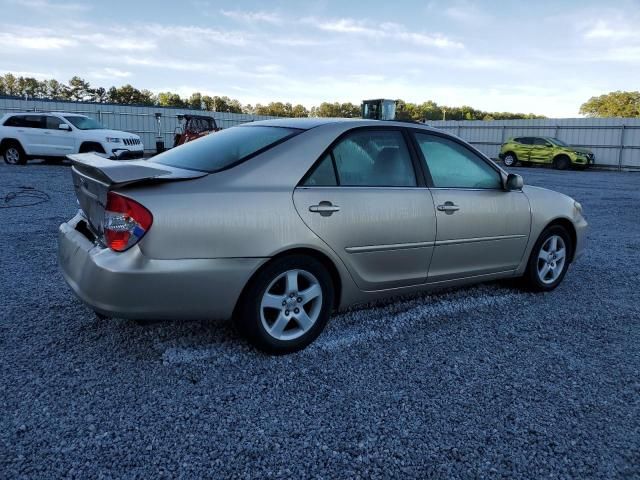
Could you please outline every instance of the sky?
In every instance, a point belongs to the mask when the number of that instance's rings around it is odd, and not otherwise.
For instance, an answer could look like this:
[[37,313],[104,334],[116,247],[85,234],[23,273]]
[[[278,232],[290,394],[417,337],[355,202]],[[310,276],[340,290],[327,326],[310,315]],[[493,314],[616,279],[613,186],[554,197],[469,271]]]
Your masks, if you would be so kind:
[[420,103],[427,100],[450,106],[468,105],[482,110],[532,113],[555,117],[577,117],[580,105],[592,96],[615,90],[639,90],[640,69],[640,0],[473,1],[469,0],[383,1],[378,0],[248,1],[181,0],[163,1],[0,0],[0,72],[65,81],[79,74],[94,86],[131,85],[155,91],[172,91],[187,96],[196,91],[211,95],[225,95],[250,104],[282,101],[312,106],[327,100],[358,103],[365,98],[391,98]]

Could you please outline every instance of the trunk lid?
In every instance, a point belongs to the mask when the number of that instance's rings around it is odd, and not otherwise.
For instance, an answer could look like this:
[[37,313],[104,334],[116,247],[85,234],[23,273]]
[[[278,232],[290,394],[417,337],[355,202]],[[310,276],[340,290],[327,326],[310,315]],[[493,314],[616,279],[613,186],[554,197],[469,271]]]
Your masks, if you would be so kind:
[[149,183],[195,179],[206,176],[206,172],[196,171],[177,168],[165,165],[151,163],[144,160],[134,161],[119,161],[106,159],[94,153],[67,155],[72,163],[72,175],[75,192],[81,209],[88,221],[91,229],[100,239],[103,235],[102,226],[108,191],[118,187],[143,182]]

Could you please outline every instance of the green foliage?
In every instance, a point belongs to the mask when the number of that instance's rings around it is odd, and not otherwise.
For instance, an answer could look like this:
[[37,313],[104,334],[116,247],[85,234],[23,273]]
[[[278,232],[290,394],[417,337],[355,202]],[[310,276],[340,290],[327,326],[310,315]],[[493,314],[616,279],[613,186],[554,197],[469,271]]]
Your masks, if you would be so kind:
[[640,91],[615,91],[606,94],[591,98],[580,107],[580,113],[589,117],[618,117],[635,118],[640,117]]
[[256,106],[252,109],[254,114],[259,115],[290,117],[308,117],[310,112],[302,105],[299,104],[294,106],[290,103],[272,102],[267,105],[256,104]]
[[[104,103],[147,105],[155,105],[180,108],[201,109],[218,112],[241,113],[288,117],[329,117],[356,118],[361,116],[361,106],[352,103],[324,102],[308,110],[304,105],[279,102],[272,102],[266,105],[242,105],[239,100],[223,96],[210,96],[195,92],[188,98],[183,99],[179,94],[171,92],[162,92],[156,95],[148,90],[139,90],[129,84],[107,89],[100,87],[94,88],[85,80],[77,76],[72,77],[66,85],[54,79],[40,81],[30,77],[18,77],[8,73],[0,77],[0,95],[24,96],[47,99],[85,101]],[[545,118],[531,114],[500,112],[485,112],[468,106],[456,107],[441,106],[431,100],[418,104],[398,100],[397,118],[407,120],[487,120]],[[614,92],[613,93],[593,98],[582,106],[581,112],[590,116],[640,116],[640,92]]]
[[310,112],[310,116],[315,117],[342,118],[349,118],[360,117],[361,113],[361,109],[359,105],[355,105],[351,103],[339,103],[337,102],[333,103],[323,102],[317,107],[313,107]]

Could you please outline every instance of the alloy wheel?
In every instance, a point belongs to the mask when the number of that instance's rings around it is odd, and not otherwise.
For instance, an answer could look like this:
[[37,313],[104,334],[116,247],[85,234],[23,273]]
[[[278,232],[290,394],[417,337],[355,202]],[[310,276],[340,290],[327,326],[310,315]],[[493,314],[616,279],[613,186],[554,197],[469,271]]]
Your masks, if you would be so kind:
[[19,163],[20,159],[20,153],[16,147],[10,147],[5,150],[5,158],[7,162],[7,163],[15,165]]
[[538,255],[537,268],[538,277],[543,284],[549,285],[554,283],[561,275],[566,261],[567,249],[564,241],[562,237],[558,235],[551,235],[542,245]]
[[503,159],[505,166],[513,166],[515,163],[515,157],[512,155],[508,155]]
[[323,297],[321,284],[313,274],[301,269],[294,269],[286,271],[275,278],[264,291],[260,306],[260,315],[263,327],[270,336],[278,340],[293,340],[303,335],[310,330],[319,318],[322,308]]

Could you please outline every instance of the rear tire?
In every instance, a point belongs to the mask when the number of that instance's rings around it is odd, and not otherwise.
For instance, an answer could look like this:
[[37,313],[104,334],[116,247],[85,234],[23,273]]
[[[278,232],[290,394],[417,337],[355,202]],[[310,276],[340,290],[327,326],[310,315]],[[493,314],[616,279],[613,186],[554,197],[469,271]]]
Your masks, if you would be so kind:
[[25,153],[21,146],[18,142],[12,141],[7,143],[4,147],[2,152],[5,163],[12,165],[22,165],[26,164],[27,158]]
[[234,320],[239,331],[257,348],[270,354],[283,354],[290,353],[303,349],[317,338],[324,328],[329,318],[334,302],[334,289],[331,276],[322,263],[312,257],[301,255],[294,255],[274,260],[258,273],[249,283],[238,302]]
[[554,168],[560,170],[564,170],[568,169],[570,165],[570,161],[569,158],[563,155],[564,156],[559,156],[554,159],[553,164]]
[[566,229],[559,225],[552,225],[542,232],[532,250],[525,273],[522,279],[526,288],[530,290],[542,292],[554,290],[562,281],[572,258],[574,246],[570,236]]
[[508,167],[511,167],[516,165],[518,160],[517,161],[517,157],[514,152],[509,152],[504,156],[503,161],[504,165]]

